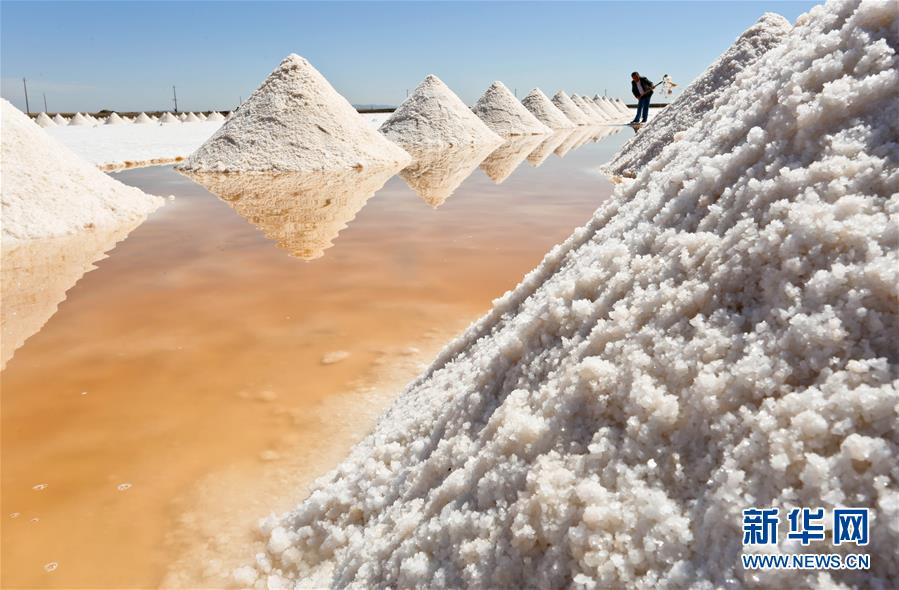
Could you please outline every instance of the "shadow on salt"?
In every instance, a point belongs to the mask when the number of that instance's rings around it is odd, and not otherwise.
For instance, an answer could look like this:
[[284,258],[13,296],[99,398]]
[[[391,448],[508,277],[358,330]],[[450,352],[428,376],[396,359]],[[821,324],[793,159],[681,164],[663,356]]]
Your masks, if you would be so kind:
[[227,203],[232,209],[292,256],[306,261],[320,258],[369,200],[396,172],[396,168],[389,168],[267,174],[263,173],[203,173],[181,172]]
[[61,237],[33,239],[11,245],[3,245],[0,255],[0,296],[2,300],[0,318],[0,369],[4,369],[15,353],[27,340],[39,332],[57,311],[69,291],[86,273],[97,268],[96,263],[101,260],[147,218],[142,217],[131,222],[111,228],[96,228]]

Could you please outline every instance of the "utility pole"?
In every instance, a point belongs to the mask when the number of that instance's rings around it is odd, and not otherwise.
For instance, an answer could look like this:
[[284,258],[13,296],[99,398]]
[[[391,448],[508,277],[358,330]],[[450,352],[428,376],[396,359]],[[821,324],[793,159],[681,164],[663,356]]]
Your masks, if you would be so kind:
[[25,96],[26,106],[26,114],[30,116],[30,110],[28,97],[27,84],[26,78],[23,77],[23,84]]
[[41,93],[43,94],[43,99],[45,111],[43,112],[47,113],[48,111],[46,98],[46,94],[45,93]]
[[517,88],[514,89],[514,94],[517,99]]
[[173,91],[174,112],[178,114],[177,96],[176,92],[176,88],[173,84],[172,89],[174,90]]

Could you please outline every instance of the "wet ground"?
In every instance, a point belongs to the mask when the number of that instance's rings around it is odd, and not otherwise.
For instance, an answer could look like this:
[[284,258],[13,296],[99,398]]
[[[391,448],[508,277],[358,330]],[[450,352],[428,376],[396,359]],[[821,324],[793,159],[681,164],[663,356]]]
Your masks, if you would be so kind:
[[328,177],[186,178],[169,167],[128,170],[114,176],[148,192],[176,197],[102,257],[124,233],[62,240],[4,254],[3,291],[2,454],[2,587],[131,588],[222,583],[232,559],[252,559],[243,544],[255,519],[299,501],[311,480],[334,466],[399,391],[444,345],[539,262],[546,251],[584,223],[611,192],[611,184],[595,171],[633,132],[628,128],[607,127],[512,143],[487,156],[462,154],[420,162],[398,175],[361,172]]

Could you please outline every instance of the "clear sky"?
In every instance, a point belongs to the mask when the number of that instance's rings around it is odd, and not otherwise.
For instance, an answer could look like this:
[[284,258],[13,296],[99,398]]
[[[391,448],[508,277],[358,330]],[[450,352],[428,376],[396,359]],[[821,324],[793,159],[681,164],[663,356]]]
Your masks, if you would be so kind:
[[272,2],[18,2],[0,1],[0,67],[2,96],[24,110],[22,76],[28,79],[31,110],[43,110],[42,93],[46,93],[49,111],[96,111],[104,108],[126,111],[171,109],[171,85],[177,85],[180,110],[230,109],[249,94],[287,53],[295,52],[309,59],[353,104],[398,104],[428,73],[435,73],[471,105],[493,80],[501,80],[521,97],[537,85],[550,95],[559,89],[584,94],[602,93],[627,98],[630,72],[635,69],[657,82],[665,72],[685,86],[765,11],[779,12],[792,21],[816,3],[807,1],[601,2]]

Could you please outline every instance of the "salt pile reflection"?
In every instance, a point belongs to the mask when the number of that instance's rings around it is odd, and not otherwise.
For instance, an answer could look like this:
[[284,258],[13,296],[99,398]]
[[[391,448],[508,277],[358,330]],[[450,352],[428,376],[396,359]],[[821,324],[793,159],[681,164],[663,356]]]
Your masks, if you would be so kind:
[[534,149],[542,143],[545,137],[539,135],[513,137],[497,148],[481,163],[480,167],[495,184],[499,184],[506,180]]
[[440,207],[471,174],[484,159],[493,151],[495,146],[494,145],[463,146],[442,150],[426,150],[411,152],[414,159],[413,163],[401,171],[400,175],[409,187],[427,203],[435,208]]

